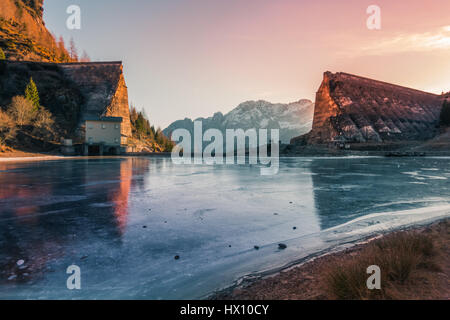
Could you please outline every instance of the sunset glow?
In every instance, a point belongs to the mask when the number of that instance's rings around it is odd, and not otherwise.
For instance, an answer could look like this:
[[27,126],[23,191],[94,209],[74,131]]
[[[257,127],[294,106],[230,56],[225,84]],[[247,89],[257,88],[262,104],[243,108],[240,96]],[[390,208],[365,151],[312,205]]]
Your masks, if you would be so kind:
[[212,115],[217,110],[227,112],[243,101],[263,99],[273,102],[290,102],[305,98],[313,100],[324,71],[343,71],[438,93],[449,90],[450,58],[449,22],[450,2],[445,0],[421,1],[376,1],[381,10],[382,30],[368,30],[366,9],[373,1],[300,1],[296,0],[266,1],[208,1],[204,0],[186,1],[108,1],[107,7],[103,1],[75,1],[82,9],[82,30],[70,31],[65,26],[65,8],[74,1],[48,0],[45,5],[45,17],[48,27],[57,35],[62,34],[67,39],[74,38],[80,49],[85,49],[93,60],[123,60],[130,92],[130,101],[139,108],[145,108],[155,124],[164,127],[174,119]]

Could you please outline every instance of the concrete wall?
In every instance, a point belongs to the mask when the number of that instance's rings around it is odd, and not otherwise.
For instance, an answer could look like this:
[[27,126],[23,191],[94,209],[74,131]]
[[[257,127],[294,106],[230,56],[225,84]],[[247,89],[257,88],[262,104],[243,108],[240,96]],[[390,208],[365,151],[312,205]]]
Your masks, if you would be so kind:
[[121,142],[121,123],[117,122],[99,121],[86,121],[86,129],[85,142],[91,144],[98,144],[102,143],[106,145],[120,146]]

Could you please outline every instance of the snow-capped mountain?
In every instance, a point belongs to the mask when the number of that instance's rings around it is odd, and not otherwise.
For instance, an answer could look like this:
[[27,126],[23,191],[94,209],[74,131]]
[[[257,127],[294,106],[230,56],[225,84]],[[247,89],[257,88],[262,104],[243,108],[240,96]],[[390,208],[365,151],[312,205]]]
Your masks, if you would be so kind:
[[[195,119],[194,121],[202,121],[203,131],[212,128],[221,130],[224,134],[226,129],[241,129],[245,130],[250,129],[279,129],[281,143],[289,143],[291,138],[307,133],[311,130],[314,110],[314,103],[307,99],[303,99],[296,102],[285,104],[277,103],[276,105],[266,101],[249,101],[242,103],[230,112],[224,115],[220,112],[215,113],[212,117]],[[185,119],[176,121],[163,130],[163,134],[170,137],[172,132],[176,129],[181,128],[187,129],[193,136],[193,120],[186,118]]]

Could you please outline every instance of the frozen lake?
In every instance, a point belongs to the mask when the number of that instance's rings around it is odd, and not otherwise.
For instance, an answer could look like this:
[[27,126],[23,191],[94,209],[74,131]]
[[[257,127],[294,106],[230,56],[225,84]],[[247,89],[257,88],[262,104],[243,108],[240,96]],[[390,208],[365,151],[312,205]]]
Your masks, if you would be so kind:
[[[86,159],[20,163],[0,163],[0,299],[184,299],[201,298],[215,290],[229,285],[240,278],[285,266],[323,251],[350,244],[368,235],[384,230],[425,222],[450,215],[450,158],[281,158],[279,175],[262,177],[258,166],[242,165],[217,166],[197,165],[173,165],[170,158],[138,158]],[[81,290],[68,290],[66,268],[74,264],[81,268]],[[278,243],[285,243],[288,249],[278,250]]]

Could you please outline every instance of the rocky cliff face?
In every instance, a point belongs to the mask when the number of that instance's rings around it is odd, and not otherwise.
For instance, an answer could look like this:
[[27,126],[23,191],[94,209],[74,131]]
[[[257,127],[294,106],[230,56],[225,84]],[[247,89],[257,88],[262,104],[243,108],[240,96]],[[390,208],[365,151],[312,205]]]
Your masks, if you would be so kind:
[[334,141],[361,142],[376,142],[410,140],[425,140],[434,137],[437,133],[440,113],[443,97],[436,95],[383,82],[344,73],[334,73],[326,72],[322,83],[317,93],[312,131],[305,137],[293,139],[292,144],[303,140],[310,144],[324,144]]
[[[245,130],[250,129],[280,129],[280,140],[284,143],[289,143],[291,138],[307,132],[311,129],[312,119],[314,104],[309,100],[304,99],[290,104],[275,104],[265,101],[248,101],[243,103],[225,115],[220,112],[215,113],[212,117],[195,119],[202,121],[204,131],[212,128],[221,130],[225,134],[226,129],[241,129]],[[166,136],[170,136],[174,129],[183,128],[189,130],[193,135],[193,121],[187,118],[186,119],[177,121],[173,123],[167,128],[163,132]]]
[[83,125],[86,117],[95,116],[114,116],[123,118],[122,129],[122,135],[131,137],[131,129],[127,89],[124,78],[122,62],[71,63],[63,64],[13,61],[0,61],[0,108],[6,109],[14,96],[23,94],[31,76],[35,82],[40,96],[41,104],[50,110],[57,119],[57,123],[66,130],[66,137],[83,137]]
[[62,56],[68,57],[65,48],[59,48],[55,42],[54,38],[46,28],[43,19],[43,0],[0,0],[0,45],[9,60],[45,61],[50,62],[63,62]]

